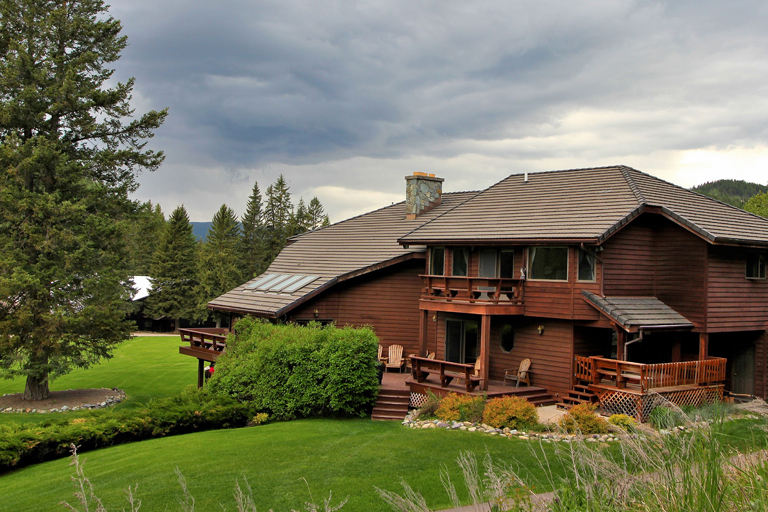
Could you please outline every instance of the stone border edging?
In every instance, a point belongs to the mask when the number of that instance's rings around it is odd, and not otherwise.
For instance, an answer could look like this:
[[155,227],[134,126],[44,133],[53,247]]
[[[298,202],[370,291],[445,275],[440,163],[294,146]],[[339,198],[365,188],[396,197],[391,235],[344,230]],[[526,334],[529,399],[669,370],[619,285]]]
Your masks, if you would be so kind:
[[64,413],[74,411],[100,409],[110,407],[119,403],[126,399],[126,395],[123,390],[116,388],[111,388],[115,395],[106,395],[104,401],[93,404],[84,404],[79,406],[69,407],[65,405],[58,408],[40,409],[30,407],[24,408],[16,408],[8,407],[4,409],[0,409],[0,413],[30,413],[43,414],[56,412],[60,412]]

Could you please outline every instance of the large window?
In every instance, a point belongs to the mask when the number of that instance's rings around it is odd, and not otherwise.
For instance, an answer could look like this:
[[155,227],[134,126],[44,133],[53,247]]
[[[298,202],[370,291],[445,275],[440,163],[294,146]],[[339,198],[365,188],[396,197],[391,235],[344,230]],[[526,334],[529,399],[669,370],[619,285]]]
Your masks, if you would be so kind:
[[456,248],[452,250],[452,276],[468,276],[468,259],[467,250],[463,248]]
[[431,254],[430,261],[430,275],[444,275],[445,249],[442,247],[432,247],[430,253]]
[[448,361],[469,364],[475,363],[478,356],[478,346],[479,335],[478,324],[476,321],[446,320],[446,327],[445,350],[445,359]]
[[479,262],[478,277],[494,278],[496,277],[507,278],[514,278],[514,251],[511,249],[481,249],[479,256]]
[[531,247],[529,255],[529,279],[568,281],[568,247]]
[[595,257],[583,250],[579,249],[578,254],[578,281],[595,281]]
[[746,278],[751,279],[766,279],[766,259],[764,254],[751,254],[747,256],[746,265]]

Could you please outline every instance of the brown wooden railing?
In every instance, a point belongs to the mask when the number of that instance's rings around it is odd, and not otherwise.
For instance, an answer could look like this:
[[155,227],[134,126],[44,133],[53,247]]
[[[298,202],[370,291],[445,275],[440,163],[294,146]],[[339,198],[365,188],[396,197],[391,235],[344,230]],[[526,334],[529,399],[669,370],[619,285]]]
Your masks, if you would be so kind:
[[518,304],[523,304],[524,280],[504,278],[422,275],[422,299],[449,301],[456,300],[472,302]]
[[180,336],[182,341],[190,343],[190,346],[219,352],[223,351],[226,347],[227,328],[196,328],[192,329],[179,329]]
[[713,357],[705,360],[654,364],[646,364],[596,357],[587,357],[575,356],[575,377],[581,380],[590,381],[596,385],[601,384],[604,380],[615,382],[616,388],[625,388],[628,384],[635,386],[643,393],[658,388],[691,385],[701,385],[725,381],[726,359]]

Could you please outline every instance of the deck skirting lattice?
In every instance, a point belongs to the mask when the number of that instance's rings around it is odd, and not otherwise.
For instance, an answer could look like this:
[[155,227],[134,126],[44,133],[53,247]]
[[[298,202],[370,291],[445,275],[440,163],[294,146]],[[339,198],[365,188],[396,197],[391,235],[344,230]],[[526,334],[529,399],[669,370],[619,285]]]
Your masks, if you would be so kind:
[[648,419],[653,409],[669,401],[679,407],[690,406],[698,406],[723,400],[723,384],[716,385],[692,387],[687,389],[672,390],[660,392],[648,392],[644,394],[633,393],[617,389],[591,388],[599,397],[601,412],[606,415],[625,414],[642,422]]
[[410,408],[420,408],[426,403],[428,398],[426,394],[411,392],[410,397]]

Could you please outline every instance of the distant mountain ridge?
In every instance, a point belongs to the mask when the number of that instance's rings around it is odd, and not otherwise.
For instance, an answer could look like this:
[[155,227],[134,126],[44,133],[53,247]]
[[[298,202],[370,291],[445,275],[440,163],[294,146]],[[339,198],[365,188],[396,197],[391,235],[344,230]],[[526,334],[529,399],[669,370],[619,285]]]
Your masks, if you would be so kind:
[[209,230],[212,223],[210,222],[190,222],[193,228],[193,233],[197,238],[199,240],[205,242],[208,230]]
[[759,193],[764,193],[768,192],[768,186],[742,180],[723,179],[706,183],[692,188],[693,191],[713,198],[723,202],[743,209],[744,205],[749,198]]

